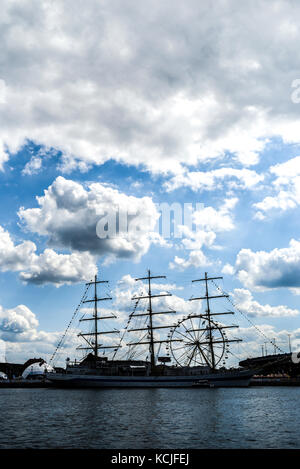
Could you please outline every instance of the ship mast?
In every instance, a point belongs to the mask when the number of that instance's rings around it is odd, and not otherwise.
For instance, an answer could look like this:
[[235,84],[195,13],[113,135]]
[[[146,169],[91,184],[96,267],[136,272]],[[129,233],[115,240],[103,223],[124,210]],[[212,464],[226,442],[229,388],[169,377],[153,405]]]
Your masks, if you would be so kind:
[[95,275],[94,284],[94,317],[95,335],[95,349],[94,351],[96,359],[98,356],[98,321],[97,302],[98,301],[97,294],[97,275]]
[[[193,280],[192,282],[205,282],[205,296],[201,297],[192,298],[188,301],[201,300],[206,300],[206,305],[207,307],[204,315],[202,314],[198,316],[208,320],[207,321],[208,325],[207,327],[208,333],[208,343],[199,343],[199,346],[208,344],[210,353],[211,361],[210,365],[213,371],[217,370],[216,369],[216,365],[214,349],[214,344],[220,342],[214,340],[213,331],[215,327],[212,322],[211,315],[235,314],[232,312],[216,313],[212,313],[210,308],[210,304],[209,300],[219,298],[227,297],[230,296],[226,294],[218,295],[209,295],[208,285],[208,281],[223,279],[223,277],[208,277],[207,271],[205,273],[205,277],[200,279]],[[218,326],[218,329],[233,328],[238,326],[233,325],[231,326]],[[241,342],[241,339],[232,339],[230,340],[226,340],[226,342]],[[195,314],[192,318],[193,317],[197,317]]]
[[128,332],[143,331],[149,331],[149,341],[143,342],[128,343],[127,346],[138,345],[149,345],[149,350],[151,366],[151,371],[152,373],[155,369],[156,362],[155,357],[155,344],[167,343],[171,342],[169,338],[165,340],[155,340],[153,331],[156,329],[170,328],[172,325],[156,326],[153,325],[153,316],[159,314],[164,314],[177,313],[174,310],[158,312],[153,311],[152,306],[152,298],[171,296],[173,296],[169,293],[155,294],[154,296],[152,293],[151,284],[151,280],[156,279],[165,279],[167,276],[152,276],[149,268],[147,277],[137,278],[136,277],[135,281],[147,281],[148,287],[148,294],[144,296],[134,296],[132,300],[148,299],[148,307],[147,312],[140,314],[136,314],[132,317],[141,316],[148,316],[149,319],[147,328],[129,329]]
[[83,318],[79,321],[94,321],[94,331],[87,333],[79,333],[78,336],[82,337],[87,343],[89,347],[78,347],[79,350],[92,350],[94,354],[96,361],[98,357],[98,349],[114,348],[119,347],[114,345],[110,346],[106,346],[98,343],[98,336],[104,334],[112,334],[119,333],[119,330],[107,331],[103,331],[99,330],[98,323],[99,320],[110,319],[116,319],[116,315],[100,316],[98,314],[98,302],[103,301],[112,300],[111,296],[98,297],[97,292],[97,284],[106,284],[109,282],[105,280],[100,280],[99,281],[96,274],[93,281],[86,283],[86,286],[94,286],[94,297],[91,299],[83,301],[83,303],[94,303],[93,317],[87,318]]

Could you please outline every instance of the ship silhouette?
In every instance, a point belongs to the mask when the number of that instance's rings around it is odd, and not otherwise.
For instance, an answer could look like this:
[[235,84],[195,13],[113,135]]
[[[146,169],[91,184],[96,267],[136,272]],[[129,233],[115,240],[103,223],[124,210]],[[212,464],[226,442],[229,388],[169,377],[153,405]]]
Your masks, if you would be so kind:
[[[88,303],[93,305],[93,312],[90,318],[86,314],[79,320],[83,324],[92,324],[92,329],[88,332],[81,331],[78,335],[84,342],[77,348],[85,353],[83,360],[72,362],[68,358],[65,372],[47,374],[48,378],[55,386],[72,388],[111,387],[115,388],[168,387],[247,387],[255,371],[240,368],[226,369],[225,364],[229,351],[230,343],[241,342],[239,338],[227,337],[226,330],[239,327],[235,325],[225,325],[219,322],[219,317],[225,315],[233,315],[234,311],[216,312],[211,308],[211,301],[229,296],[225,294],[209,294],[209,283],[223,278],[221,277],[211,277],[205,272],[205,276],[192,282],[204,282],[205,292],[203,296],[190,298],[190,301],[205,301],[206,308],[204,312],[191,313],[179,319],[172,324],[157,320],[159,314],[162,319],[169,318],[169,314],[176,314],[175,310],[156,311],[154,307],[156,298],[171,296],[171,293],[153,294],[152,281],[167,278],[161,275],[155,276],[148,270],[146,276],[134,280],[146,282],[146,293],[133,295],[134,306],[133,311],[128,315],[127,324],[122,332],[116,328],[105,330],[104,325],[105,321],[118,319],[114,313],[100,312],[99,303],[113,299],[109,296],[98,297],[97,286],[108,282],[95,276],[94,280],[86,284],[86,289],[79,306]],[[140,312],[138,306],[146,301],[146,307]],[[146,353],[146,358],[138,359],[139,353]],[[168,334],[164,337],[156,335],[162,331]],[[94,297],[87,298],[92,288]],[[164,354],[159,353],[164,346]],[[110,337],[115,337],[112,343]],[[120,350],[123,355],[120,359]],[[60,343],[55,352],[59,349]]]

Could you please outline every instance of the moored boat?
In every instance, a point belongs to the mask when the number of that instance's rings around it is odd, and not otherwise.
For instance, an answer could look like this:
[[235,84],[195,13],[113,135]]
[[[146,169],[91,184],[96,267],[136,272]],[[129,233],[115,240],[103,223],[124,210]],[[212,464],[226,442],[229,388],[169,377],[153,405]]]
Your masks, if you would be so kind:
[[[127,321],[127,325],[122,332],[115,328],[107,331],[101,328],[102,320],[117,319],[114,314],[98,315],[98,301],[111,300],[110,296],[98,298],[97,285],[107,282],[96,278],[87,284],[87,289],[81,303],[93,303],[93,317],[82,317],[80,321],[92,321],[93,330],[86,333],[82,332],[78,335],[86,343],[78,348],[88,353],[82,360],[72,363],[68,359],[65,371],[60,373],[48,373],[47,377],[55,386],[73,388],[122,388],[193,387],[247,387],[254,373],[250,370],[238,369],[226,369],[224,365],[229,352],[229,343],[241,341],[237,338],[227,336],[225,330],[239,326],[222,324],[214,318],[224,314],[234,314],[234,312],[215,313],[210,308],[210,299],[222,298],[229,295],[209,295],[208,283],[223,277],[209,277],[205,272],[205,277],[193,282],[205,282],[205,295],[190,299],[190,301],[205,300],[206,308],[204,312],[189,313],[172,324],[155,323],[156,315],[168,315],[177,312],[173,310],[165,311],[153,311],[153,299],[172,295],[168,293],[152,294],[152,280],[165,278],[165,276],[153,276],[149,269],[147,276],[136,280],[147,281],[147,293],[134,295],[135,306]],[[142,360],[134,358],[136,350],[141,347],[146,348],[148,357]],[[146,321],[145,327],[131,327],[132,322],[142,316]],[[125,335],[142,333],[139,337],[124,344]],[[112,344],[105,338],[110,334],[118,336],[120,342]],[[117,354],[122,348],[127,350],[127,357],[120,359]],[[94,289],[93,299],[87,299],[87,293],[92,285]],[[147,308],[139,312],[138,305],[146,299]],[[156,335],[159,330],[168,331],[166,338]],[[111,351],[111,357],[100,355],[99,351]],[[165,347],[165,356],[160,356],[161,346]]]

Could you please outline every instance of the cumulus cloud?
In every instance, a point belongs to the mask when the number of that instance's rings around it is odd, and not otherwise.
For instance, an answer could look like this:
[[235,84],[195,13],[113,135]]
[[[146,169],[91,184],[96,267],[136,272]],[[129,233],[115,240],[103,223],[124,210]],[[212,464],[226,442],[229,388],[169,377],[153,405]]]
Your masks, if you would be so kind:
[[14,308],[5,310],[1,305],[0,310],[0,330],[3,332],[18,334],[34,329],[38,326],[38,321],[33,312],[29,308],[24,305],[19,305]]
[[[38,320],[36,314],[23,304],[10,308],[5,308],[0,305],[0,357],[1,361],[7,360],[8,361],[23,363],[29,358],[40,357],[46,360],[50,359],[62,334],[62,331],[48,332],[40,329]],[[68,341],[64,346],[64,353],[70,353],[72,348],[79,342],[75,334],[68,335]],[[63,360],[60,364],[63,364]]]
[[92,275],[96,274],[97,270],[93,256],[87,252],[76,252],[69,254],[59,254],[51,249],[47,249],[40,254],[36,254],[37,247],[32,241],[24,241],[16,245],[12,239],[10,234],[0,226],[0,270],[5,271],[19,271],[20,278],[27,283],[32,283],[40,285],[50,283],[59,286],[66,283],[74,283],[89,279]]
[[214,243],[218,233],[220,233],[233,230],[235,228],[234,221],[233,210],[238,202],[238,198],[232,198],[230,199],[225,199],[220,208],[215,208],[211,206],[205,206],[197,208],[192,214],[192,220],[195,226],[194,230],[187,226],[182,226],[181,230],[184,236],[181,244],[187,249],[192,249],[201,248],[204,246],[211,248],[218,248]]
[[[267,324],[262,324],[258,327],[263,334],[259,334],[256,328],[252,326],[250,327],[239,327],[238,332],[239,337],[244,341],[236,346],[231,345],[234,353],[238,352],[239,360],[248,358],[257,357],[262,355],[262,343],[264,348],[264,354],[266,349],[268,354],[274,353],[274,340],[275,338],[275,343],[281,350],[276,349],[276,353],[283,351],[284,352],[289,352],[288,335],[290,332],[293,344],[299,343],[299,339],[297,340],[297,335],[299,338],[299,330],[295,330],[291,332],[285,329],[277,330],[273,325]],[[228,336],[232,335],[229,331]]]
[[37,174],[41,169],[42,165],[42,161],[41,157],[37,156],[33,156],[30,161],[26,164],[22,172],[22,174],[26,175],[30,175]]
[[217,248],[214,244],[216,237],[216,233],[212,231],[194,231],[190,230],[186,227],[184,227],[183,232],[185,236],[181,243],[185,249],[195,250],[200,249],[204,246],[211,248]]
[[285,287],[288,288],[300,288],[300,241],[292,239],[287,248],[276,248],[269,252],[263,251],[254,252],[250,249],[243,249],[238,253],[235,264],[235,270],[240,281],[247,287],[251,289],[265,289]]
[[42,285],[47,283],[51,283],[57,286],[68,284],[75,283],[92,278],[97,273],[97,269],[94,258],[87,252],[80,253],[76,252],[69,254],[59,254],[51,249],[46,249],[45,251],[35,258],[34,262],[28,267],[28,270],[20,273],[20,278],[27,283]]
[[100,164],[112,158],[126,163],[146,165],[150,170],[180,172],[182,163],[193,164],[209,158],[224,157],[228,151],[244,165],[256,164],[259,154],[270,137],[279,135],[286,141],[299,142],[299,111],[290,98],[292,81],[297,78],[300,6],[291,0],[278,0],[275,5],[267,0],[241,2],[237,5],[235,1],[220,1],[216,10],[205,3],[192,0],[174,6],[174,1],[152,1],[150,10],[147,3],[118,0],[114,2],[90,0],[83,8],[80,0],[64,0],[54,5],[50,0],[23,2],[13,0],[2,4],[1,50],[2,56],[1,83],[5,93],[0,100],[0,164],[6,161],[8,152],[16,152],[28,139],[62,150],[64,169],[80,168],[84,170],[91,164]]
[[214,263],[209,259],[203,251],[203,248],[222,250],[221,246],[215,244],[217,234],[224,232],[233,230],[235,227],[233,217],[233,210],[238,202],[238,198],[224,199],[222,206],[219,208],[208,206],[199,207],[192,215],[192,220],[195,226],[195,229],[185,226],[179,227],[184,237],[179,245],[185,250],[191,250],[188,254],[187,258],[176,256],[173,261],[169,263],[169,267],[173,269],[177,268],[181,271],[191,267],[197,268],[210,266]]
[[295,309],[291,309],[284,305],[272,306],[268,304],[262,305],[258,301],[254,300],[252,293],[248,290],[244,289],[234,289],[234,297],[235,305],[246,314],[251,317],[291,317],[299,315],[299,311]]
[[218,210],[213,207],[205,207],[201,208],[194,213],[194,222],[198,228],[207,231],[221,232],[225,231],[229,231],[234,229],[233,216],[232,212],[238,202],[238,198],[230,198],[223,201],[222,205]]
[[188,268],[193,267],[197,268],[204,267],[211,265],[211,262],[201,250],[195,250],[191,251],[186,259],[182,258],[178,256],[175,256],[173,261],[169,263],[169,268],[173,269],[184,270]]
[[223,273],[226,275],[233,275],[234,273],[234,268],[231,264],[227,263],[223,266],[222,270],[222,274]]
[[300,156],[297,156],[283,163],[271,166],[270,171],[271,175],[275,176],[275,180],[273,182],[273,190],[275,191],[275,195],[267,196],[260,202],[253,205],[258,210],[255,215],[255,217],[262,220],[269,214],[275,211],[281,212],[298,207],[300,204]]
[[274,165],[270,167],[270,172],[276,175],[278,179],[276,183],[285,183],[289,182],[290,179],[300,175],[300,156],[297,156],[283,163]]
[[49,333],[38,329],[39,323],[35,314],[25,305],[21,304],[13,308],[7,309],[0,305],[0,339],[6,342],[6,347],[9,348],[9,343],[25,343],[38,342],[52,344],[57,340],[59,333]]
[[[128,258],[137,260],[148,251],[151,243],[163,242],[155,231],[154,232],[159,215],[151,198],[147,197],[138,198],[126,195],[106,185],[98,183],[92,183],[86,187],[77,182],[59,176],[45,192],[43,196],[37,198],[39,208],[20,209],[19,216],[27,228],[32,232],[47,236],[49,245],[57,247],[86,252],[99,256],[105,255],[111,258]],[[116,226],[116,232],[104,239],[106,222]],[[119,213],[128,214],[124,224],[118,217]],[[102,223],[103,233],[99,236],[99,222]]]
[[0,266],[2,271],[10,270],[15,271],[21,270],[25,268],[34,261],[36,257],[35,253],[36,249],[36,245],[30,241],[25,241],[17,245],[15,245],[8,231],[5,231],[1,225],[0,228]]
[[165,183],[165,186],[168,191],[171,191],[181,187],[188,187],[194,191],[202,191],[207,190],[209,191],[221,189],[226,185],[230,189],[253,189],[264,180],[264,175],[260,175],[253,170],[245,169],[224,168],[226,167],[208,171],[194,171],[178,174]]

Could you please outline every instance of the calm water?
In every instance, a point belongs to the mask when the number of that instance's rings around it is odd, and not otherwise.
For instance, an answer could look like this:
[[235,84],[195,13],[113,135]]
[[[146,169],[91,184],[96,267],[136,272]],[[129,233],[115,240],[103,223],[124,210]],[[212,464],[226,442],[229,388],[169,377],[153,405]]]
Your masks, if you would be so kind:
[[300,388],[265,388],[260,387],[241,389],[176,389],[78,390],[35,389],[10,389],[0,390],[0,448],[121,448],[290,448],[300,448]]

